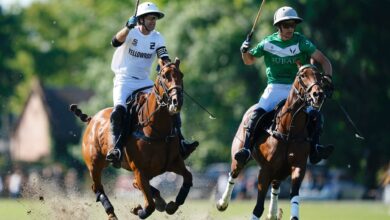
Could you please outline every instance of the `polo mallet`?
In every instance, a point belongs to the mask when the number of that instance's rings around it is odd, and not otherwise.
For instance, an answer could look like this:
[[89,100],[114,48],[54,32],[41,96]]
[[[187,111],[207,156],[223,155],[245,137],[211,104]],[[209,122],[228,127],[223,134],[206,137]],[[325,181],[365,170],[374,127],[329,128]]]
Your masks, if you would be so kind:
[[254,23],[250,32],[247,36],[246,41],[248,41],[248,43],[251,39],[253,35],[255,27],[259,19],[263,5],[265,2],[265,0],[262,0],[261,4],[256,17]]
[[136,1],[135,9],[134,16],[137,16],[138,4],[139,6],[139,0]]
[[337,103],[340,108],[344,114],[348,121],[352,126],[354,128],[355,136],[358,139],[365,140],[365,138],[361,133],[349,115],[343,106],[336,100]]

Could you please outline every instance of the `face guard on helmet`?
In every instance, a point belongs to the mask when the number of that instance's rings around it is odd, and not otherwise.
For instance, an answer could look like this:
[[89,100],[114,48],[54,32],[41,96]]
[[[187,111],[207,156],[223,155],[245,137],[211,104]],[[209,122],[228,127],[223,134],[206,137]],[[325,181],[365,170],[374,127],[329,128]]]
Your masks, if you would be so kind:
[[148,14],[154,14],[160,19],[164,17],[164,13],[162,13],[154,3],[148,2],[144,2],[138,6],[138,8],[137,12],[136,17],[139,18]]
[[276,26],[281,22],[284,21],[289,20],[293,20],[297,23],[299,23],[303,21],[303,19],[299,17],[298,16],[297,12],[292,8],[287,6],[285,6],[280,8],[275,12],[274,17],[274,21],[273,25]]

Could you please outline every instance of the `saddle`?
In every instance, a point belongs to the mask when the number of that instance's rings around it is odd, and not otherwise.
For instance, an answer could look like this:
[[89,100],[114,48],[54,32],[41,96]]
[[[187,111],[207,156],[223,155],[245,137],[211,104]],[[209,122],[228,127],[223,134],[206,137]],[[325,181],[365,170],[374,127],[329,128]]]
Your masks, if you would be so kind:
[[253,142],[257,145],[263,142],[267,137],[271,135],[271,132],[275,129],[276,125],[276,117],[278,113],[282,108],[284,105],[287,99],[283,99],[276,105],[274,109],[266,113],[262,116],[259,119],[256,123],[255,130],[253,138]]
[[139,111],[146,102],[148,94],[142,91],[144,91],[144,90],[152,87],[153,86],[149,86],[147,87],[143,87],[134,91],[126,100],[127,111],[125,117],[125,119],[124,128],[123,128],[125,136],[126,136],[130,135],[136,128],[137,123],[138,125],[138,118],[137,116]]

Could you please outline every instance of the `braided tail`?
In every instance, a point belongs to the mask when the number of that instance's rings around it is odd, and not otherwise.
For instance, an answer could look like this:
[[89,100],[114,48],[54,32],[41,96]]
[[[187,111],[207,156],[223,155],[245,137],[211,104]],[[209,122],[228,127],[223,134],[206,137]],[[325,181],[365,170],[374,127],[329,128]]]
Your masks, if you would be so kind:
[[81,108],[80,110],[76,104],[71,104],[69,108],[70,111],[72,112],[84,122],[89,123],[91,119],[91,117],[90,117],[86,114],[82,113]]

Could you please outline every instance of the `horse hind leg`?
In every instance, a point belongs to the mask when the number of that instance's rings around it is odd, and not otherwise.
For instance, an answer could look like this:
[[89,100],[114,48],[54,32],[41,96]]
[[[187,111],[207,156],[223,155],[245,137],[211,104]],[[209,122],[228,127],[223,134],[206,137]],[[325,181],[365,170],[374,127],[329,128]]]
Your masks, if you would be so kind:
[[117,220],[117,218],[115,214],[113,205],[112,205],[104,191],[103,185],[101,183],[101,173],[103,168],[98,167],[100,168],[91,168],[90,170],[90,174],[93,180],[92,189],[96,196],[96,202],[101,202],[109,218],[107,219],[112,220]]

